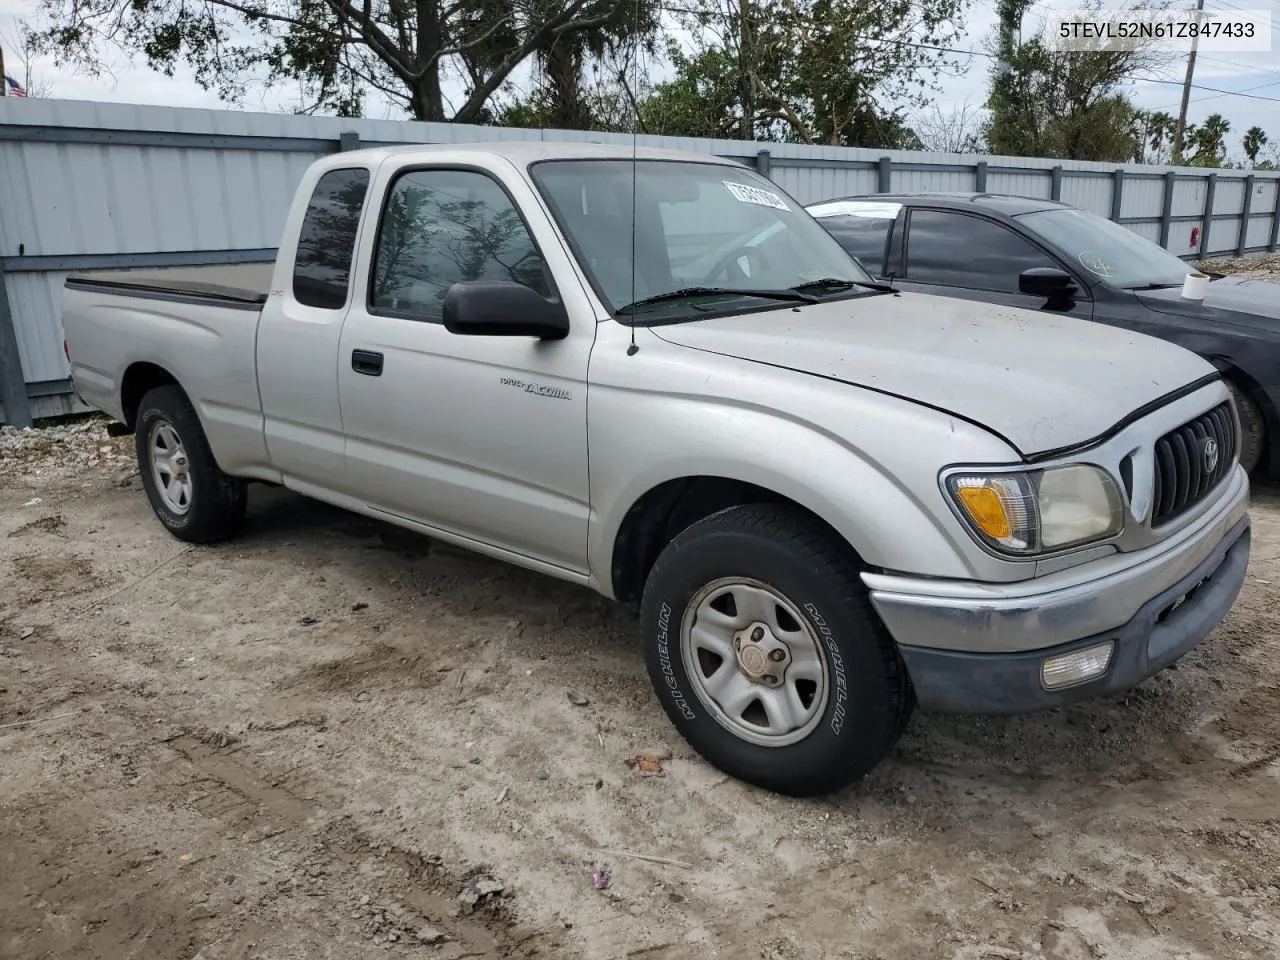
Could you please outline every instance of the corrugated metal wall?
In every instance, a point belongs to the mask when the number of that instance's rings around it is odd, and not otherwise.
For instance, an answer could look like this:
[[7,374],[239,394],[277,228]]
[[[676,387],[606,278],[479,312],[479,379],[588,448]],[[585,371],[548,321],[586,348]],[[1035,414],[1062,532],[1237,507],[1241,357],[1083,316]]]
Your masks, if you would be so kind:
[[[0,401],[26,406],[35,417],[72,410],[59,317],[60,289],[69,270],[271,259],[296,183],[314,158],[362,144],[496,141],[496,140],[570,140],[630,144],[631,136],[251,113],[0,97]],[[1276,249],[1279,191],[1277,174],[642,136],[639,145],[691,150],[734,158],[757,167],[802,203],[887,190],[986,191],[1055,198],[1113,217],[1180,256]],[[0,412],[0,422],[24,422],[29,411]],[[1244,242],[1239,239],[1246,195],[1250,206]],[[1191,228],[1199,228],[1201,244],[1191,246]]]

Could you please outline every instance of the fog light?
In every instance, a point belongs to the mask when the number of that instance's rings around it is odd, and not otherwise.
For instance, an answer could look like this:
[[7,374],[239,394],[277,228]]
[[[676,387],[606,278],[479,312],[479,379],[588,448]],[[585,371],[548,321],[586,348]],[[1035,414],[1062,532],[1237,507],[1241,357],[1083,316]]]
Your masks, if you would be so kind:
[[1105,672],[1109,665],[1114,646],[1113,640],[1105,643],[1085,648],[1063,655],[1046,659],[1042,665],[1042,684],[1049,689],[1055,689],[1074,685],[1098,676]]

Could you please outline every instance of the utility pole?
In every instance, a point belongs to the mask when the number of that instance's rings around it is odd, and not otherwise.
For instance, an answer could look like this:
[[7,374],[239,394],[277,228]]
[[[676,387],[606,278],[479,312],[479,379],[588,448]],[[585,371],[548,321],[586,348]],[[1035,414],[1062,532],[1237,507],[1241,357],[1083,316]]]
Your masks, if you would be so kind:
[[8,96],[8,91],[7,75],[5,71],[3,47],[0,45],[0,96]]
[[739,0],[738,5],[739,33],[739,83],[743,114],[740,129],[740,139],[748,141],[754,140],[755,104],[755,91],[753,82],[756,66],[754,61],[755,49],[755,14],[750,0]]
[[[1186,70],[1179,114],[1174,134],[1172,152],[1174,165],[1181,165],[1183,161],[1183,151],[1185,126],[1198,43],[1198,34],[1193,34],[1191,47]],[[1200,22],[1200,16],[1204,6],[1204,0],[1197,0],[1195,24],[1198,28]]]

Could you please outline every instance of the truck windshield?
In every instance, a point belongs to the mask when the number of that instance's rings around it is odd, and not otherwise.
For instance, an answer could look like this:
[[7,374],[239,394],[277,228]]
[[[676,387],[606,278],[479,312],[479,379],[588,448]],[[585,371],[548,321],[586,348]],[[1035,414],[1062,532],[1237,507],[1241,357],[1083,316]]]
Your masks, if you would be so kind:
[[1057,248],[1095,277],[1112,287],[1135,289],[1182,285],[1191,267],[1155,243],[1122,226],[1089,211],[1073,208],[1061,208],[1020,215],[1016,217],[1026,228]]
[[599,294],[614,315],[698,315],[707,310],[748,309],[771,302],[750,291],[785,291],[800,287],[812,296],[797,296],[796,301],[867,293],[859,286],[872,280],[805,210],[770,182],[749,170],[698,162],[618,159],[542,161],[531,166],[531,174]]

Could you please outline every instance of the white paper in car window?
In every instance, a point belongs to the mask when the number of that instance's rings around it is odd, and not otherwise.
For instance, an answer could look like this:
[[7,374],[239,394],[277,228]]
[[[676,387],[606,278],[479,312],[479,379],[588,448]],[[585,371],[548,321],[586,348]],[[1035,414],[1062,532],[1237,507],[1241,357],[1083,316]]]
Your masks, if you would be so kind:
[[789,212],[789,207],[778,194],[761,188],[729,181],[722,181],[733,196],[741,202],[765,206],[774,208]]

